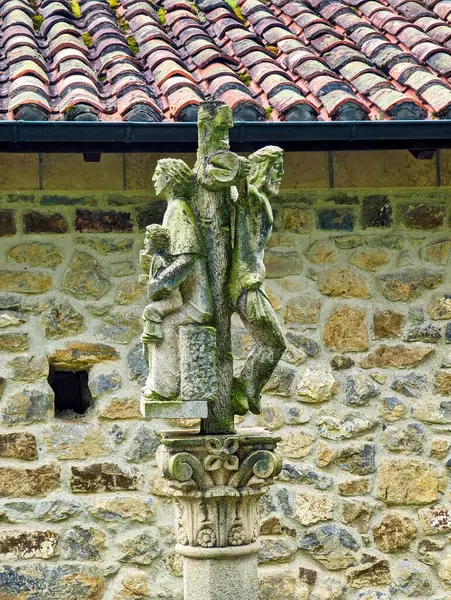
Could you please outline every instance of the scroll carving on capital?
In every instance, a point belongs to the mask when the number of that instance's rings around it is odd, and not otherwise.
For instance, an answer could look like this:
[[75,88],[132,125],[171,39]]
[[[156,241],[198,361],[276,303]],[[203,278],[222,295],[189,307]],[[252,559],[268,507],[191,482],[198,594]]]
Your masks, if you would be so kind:
[[274,452],[277,439],[262,430],[255,435],[247,435],[244,430],[234,436],[212,436],[172,437],[171,432],[166,433],[159,451],[159,463],[168,485],[166,493],[174,498],[177,538],[180,546],[215,548],[246,545],[255,542],[259,534],[258,501],[281,470],[281,462]]
[[[225,434],[234,432],[234,414],[261,413],[261,392],[285,350],[285,343],[281,327],[264,289],[264,250],[272,231],[273,221],[270,199],[278,194],[283,172],[283,150],[274,146],[267,146],[244,158],[229,150],[229,132],[234,122],[229,107],[221,102],[205,102],[200,107],[198,125],[199,143],[196,163],[193,170],[181,159],[163,159],[158,161],[153,178],[156,194],[168,203],[162,225],[148,225],[140,259],[143,272],[139,279],[146,287],[148,302],[143,314],[143,351],[149,367],[149,374],[141,400],[144,417],[201,417],[203,434]],[[231,318],[233,313],[238,314],[255,344],[240,372],[234,378],[231,342]]]

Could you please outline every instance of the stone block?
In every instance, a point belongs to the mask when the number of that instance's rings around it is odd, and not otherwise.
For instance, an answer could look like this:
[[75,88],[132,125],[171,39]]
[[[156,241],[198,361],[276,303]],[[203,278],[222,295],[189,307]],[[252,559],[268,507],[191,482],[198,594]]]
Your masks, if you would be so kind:
[[67,301],[56,301],[54,300],[40,305],[41,313],[41,318],[44,324],[44,330],[46,338],[57,339],[70,335],[74,335],[79,333],[84,329],[85,321],[83,315],[77,310]]
[[114,347],[104,344],[100,344],[76,341],[76,342],[67,342],[65,348],[55,350],[50,354],[49,359],[50,363],[56,368],[75,371],[84,370],[96,364],[112,360],[117,360],[120,356]]
[[343,481],[338,484],[338,493],[343,496],[358,496],[366,494],[369,492],[369,480],[364,478],[355,479],[347,480]]
[[405,315],[391,309],[376,310],[373,316],[373,327],[374,337],[377,339],[386,339],[395,338],[400,336],[405,322]]
[[358,541],[347,529],[331,524],[324,524],[317,527],[313,530],[301,537],[299,544],[299,548],[309,553],[312,557],[326,568],[330,570],[339,570],[348,568],[354,566],[358,563],[358,555],[359,545]]
[[324,272],[319,284],[318,288],[321,293],[327,296],[347,298],[362,298],[366,299],[372,296],[365,282],[355,272],[343,267],[333,267]]
[[127,397],[123,398],[116,398],[108,399],[106,403],[101,408],[99,414],[100,418],[113,420],[120,419],[142,419],[139,400],[134,397]]
[[44,190],[83,190],[124,190],[123,165],[123,156],[119,154],[109,154],[103,153],[99,163],[91,163],[85,162],[82,154],[55,154],[43,153],[42,158],[42,186]]
[[[353,570],[348,575],[348,583],[353,588],[370,588],[389,585],[392,580],[389,560],[379,560],[368,566],[366,565]],[[361,596],[359,594],[359,600],[388,600],[388,596],[383,595],[378,592],[373,593],[369,592],[369,596],[365,595]]]
[[316,240],[309,247],[306,252],[306,256],[311,263],[317,265],[322,265],[331,263],[335,262],[337,257],[337,253],[334,245],[327,241]]
[[432,300],[428,307],[428,312],[432,319],[437,320],[446,320],[451,319],[451,294],[444,294],[439,296],[438,296]]
[[426,346],[415,346],[415,347],[399,345],[395,346],[391,346],[379,345],[374,352],[369,353],[361,362],[359,366],[365,369],[378,368],[409,368],[417,366],[421,363],[435,351],[431,348]]
[[77,298],[82,299],[98,299],[107,293],[111,287],[110,281],[99,262],[95,258],[88,254],[83,252],[75,252],[73,256],[70,264],[63,277],[62,283],[65,290]]
[[408,301],[418,298],[426,291],[437,287],[443,283],[444,276],[442,271],[433,271],[425,269],[410,269],[402,272],[392,273],[378,276],[379,281],[383,295],[391,301]]
[[446,241],[441,241],[430,244],[423,248],[422,252],[422,256],[423,260],[430,262],[436,265],[441,266],[448,264],[449,255],[451,250],[451,240],[444,240]]
[[[38,559],[48,559],[54,557],[59,536],[57,532],[45,530],[39,531],[31,531],[27,532],[21,531],[2,531],[0,534],[0,559],[5,560]],[[1,593],[1,582],[0,584],[0,595]]]
[[311,453],[315,440],[312,436],[305,432],[296,432],[292,433],[284,434],[281,441],[279,443],[279,448],[285,457],[292,459],[297,459],[305,457]]
[[451,509],[445,505],[432,508],[425,508],[418,511],[418,515],[423,533],[426,535],[430,535],[446,533],[451,533]]
[[385,515],[377,526],[373,527],[373,533],[375,542],[379,550],[383,552],[389,553],[401,550],[408,550],[412,541],[417,535],[417,530],[413,522],[409,517],[396,513],[390,513]]
[[117,495],[111,498],[104,498],[100,497],[95,500],[94,504],[88,508],[89,512],[94,518],[110,523],[125,523],[129,524],[146,523],[152,522],[155,518],[152,499],[138,496],[121,496]]
[[55,245],[48,243],[42,243],[34,242],[32,243],[27,243],[14,246],[8,250],[8,259],[27,266],[54,269],[62,262],[63,257],[60,251]]
[[51,600],[102,600],[104,589],[104,579],[101,567],[76,564],[45,564],[41,562],[31,564],[13,565],[0,565],[0,597],[4,600],[40,600],[44,598]]
[[77,236],[76,241],[101,254],[106,254],[128,252],[133,250],[134,242],[133,238],[125,238],[121,237],[117,239],[111,237],[99,238],[101,237],[91,238],[81,236]]
[[436,393],[440,395],[447,396],[451,396],[451,372],[437,372],[435,375],[435,380],[434,385]]
[[7,209],[2,209],[0,212],[0,237],[11,236],[15,234],[17,230],[16,226],[16,222],[15,211]]
[[23,216],[23,225],[24,233],[31,234],[38,234],[42,233],[49,234],[62,234],[68,232],[68,224],[66,218],[59,213],[43,213],[35,211],[26,211]]
[[418,187],[436,187],[436,176],[435,161],[417,160],[406,150],[376,150],[374,151],[358,152],[346,151],[333,153],[334,177],[334,187],[339,188],[375,188]]
[[2,405],[0,415],[0,420],[3,425],[15,426],[25,424],[27,425],[45,420],[48,416],[53,407],[53,394],[50,388],[29,388],[18,391],[6,397]]
[[165,201],[160,200],[156,200],[151,203],[147,204],[144,206],[136,208],[137,220],[139,231],[144,231],[147,226],[153,224],[162,224],[163,218],[167,205]]
[[157,449],[161,443],[160,439],[155,431],[149,427],[141,425],[135,433],[131,440],[125,455],[128,461],[134,463],[145,462],[154,459]]
[[121,554],[118,561],[125,562],[129,562],[137,564],[146,565],[151,564],[153,560],[162,555],[162,550],[159,536],[156,530],[149,529],[133,537],[130,537],[123,541],[120,546],[120,550]]
[[373,251],[359,251],[354,253],[351,257],[349,263],[363,270],[373,272],[377,271],[381,268],[389,264],[390,260],[390,256],[385,250]]
[[355,210],[346,208],[322,208],[316,210],[317,224],[319,230],[348,232],[353,231],[355,227],[357,218]]
[[106,549],[106,535],[100,530],[93,527],[81,525],[76,525],[63,533],[59,546],[61,557],[66,560],[73,560],[82,561],[86,560],[97,561],[103,558],[104,553]]
[[299,379],[297,390],[298,399],[302,402],[313,403],[320,403],[328,400],[338,391],[339,383],[331,373],[322,369],[314,369],[306,368]]
[[124,212],[112,210],[108,211],[81,209],[76,209],[75,230],[81,233],[121,233],[133,231],[134,225],[129,212]]
[[12,359],[9,364],[13,371],[13,379],[17,381],[32,382],[41,379],[47,379],[49,372],[49,367],[47,359],[41,356],[25,355],[21,355]]
[[12,498],[45,496],[54,491],[58,490],[60,486],[60,467],[55,463],[41,466],[37,468],[31,469],[8,467],[0,467],[0,497],[8,497]]
[[123,491],[129,491],[139,489],[140,478],[135,469],[125,471],[114,463],[98,463],[90,465],[77,467],[73,465],[71,469],[72,473],[70,483],[72,493],[83,493]]
[[25,432],[16,433],[6,433],[0,434],[0,458],[11,458],[23,460],[34,460],[38,458],[38,453],[35,435]]
[[261,546],[258,557],[259,564],[277,564],[290,562],[293,558],[296,549],[292,541],[281,538],[270,539],[266,538],[261,541]]
[[93,458],[105,455],[108,451],[103,431],[98,425],[85,423],[72,423],[60,423],[50,426],[45,432],[44,439],[48,452],[60,460]]
[[436,501],[439,497],[440,492],[444,489],[445,481],[443,473],[436,465],[419,460],[409,459],[385,459],[380,462],[377,479],[375,494],[377,498],[388,504],[410,505],[414,504],[428,504]]
[[359,352],[368,350],[369,342],[368,333],[366,325],[366,314],[364,310],[348,306],[342,306],[335,310],[326,322],[323,333],[324,343],[328,349],[341,352]]
[[445,225],[446,212],[447,204],[403,204],[398,207],[399,213],[399,220],[401,225],[408,229],[425,230],[437,230]]
[[22,352],[28,350],[29,341],[29,337],[28,333],[23,332],[19,333],[8,333],[2,332],[0,335],[0,352],[9,352],[13,353]]
[[356,443],[352,445],[343,447],[342,449],[338,451],[335,459],[335,464],[344,471],[359,475],[366,475],[376,472],[376,466],[375,462],[376,452],[376,446],[372,443],[364,443],[358,444]]
[[387,196],[383,195],[371,195],[363,198],[361,210],[361,224],[364,229],[371,227],[390,227],[392,224],[392,209],[391,204]]
[[13,292],[27,294],[39,294],[48,291],[52,285],[52,278],[49,276],[39,272],[31,272],[23,270],[22,271],[2,270],[0,272],[0,292]]
[[310,212],[305,209],[297,207],[287,207],[282,210],[281,220],[282,218],[282,226],[285,231],[296,233],[307,233],[311,231],[312,224]]
[[30,153],[23,154],[15,153],[0,153],[0,163],[1,167],[0,174],[0,189],[7,190],[28,190],[39,189],[39,155]]
[[266,277],[270,279],[272,278],[276,279],[294,275],[299,275],[302,267],[302,262],[301,258],[297,252],[289,251],[279,251],[270,249],[270,250],[266,252],[264,261],[266,270]]
[[321,299],[307,295],[298,295],[289,299],[286,306],[284,316],[284,322],[286,326],[309,325],[318,323],[319,319],[321,304]]
[[333,516],[333,510],[334,506],[332,500],[323,494],[302,492],[296,496],[296,510],[294,518],[304,526],[308,526],[319,522],[332,520]]

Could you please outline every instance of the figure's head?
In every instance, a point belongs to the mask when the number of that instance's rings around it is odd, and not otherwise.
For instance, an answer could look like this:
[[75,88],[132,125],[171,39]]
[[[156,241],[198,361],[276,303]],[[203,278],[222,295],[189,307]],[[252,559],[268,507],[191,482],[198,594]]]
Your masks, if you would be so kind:
[[170,246],[170,233],[168,228],[158,224],[152,224],[146,227],[144,246],[147,253],[152,254],[159,252],[168,253]]
[[280,147],[274,146],[267,146],[250,155],[248,158],[251,166],[251,170],[248,178],[249,182],[262,192],[270,195],[274,195],[278,194],[283,174],[284,174],[283,163],[283,151]]
[[157,196],[167,197],[172,193],[173,194],[188,196],[190,189],[193,182],[193,172],[185,162],[180,159],[167,158],[165,159],[160,159],[157,163],[154,174],[152,178]]

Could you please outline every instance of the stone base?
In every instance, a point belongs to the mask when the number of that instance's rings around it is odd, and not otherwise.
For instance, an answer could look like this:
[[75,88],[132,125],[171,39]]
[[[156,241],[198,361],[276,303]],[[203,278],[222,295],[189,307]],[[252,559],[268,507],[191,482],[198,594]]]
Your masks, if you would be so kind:
[[160,401],[153,401],[141,395],[140,402],[141,412],[144,418],[161,418],[165,419],[184,418],[206,418],[208,415],[208,403],[205,401]]
[[259,600],[257,571],[259,542],[242,547],[233,547],[210,549],[187,548],[179,545],[175,548],[183,555],[184,569],[184,600]]

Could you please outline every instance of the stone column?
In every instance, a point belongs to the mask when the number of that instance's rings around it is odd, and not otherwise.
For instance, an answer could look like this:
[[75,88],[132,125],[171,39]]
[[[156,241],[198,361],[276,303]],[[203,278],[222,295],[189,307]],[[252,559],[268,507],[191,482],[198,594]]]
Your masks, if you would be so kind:
[[166,492],[174,501],[177,544],[176,549],[184,558],[184,600],[258,600],[257,562],[259,547],[259,500],[280,470],[282,465],[274,453],[278,439],[263,429],[241,429],[236,434],[204,436],[192,435],[182,432],[165,432],[161,434],[162,444],[158,452],[159,463],[167,484]]

